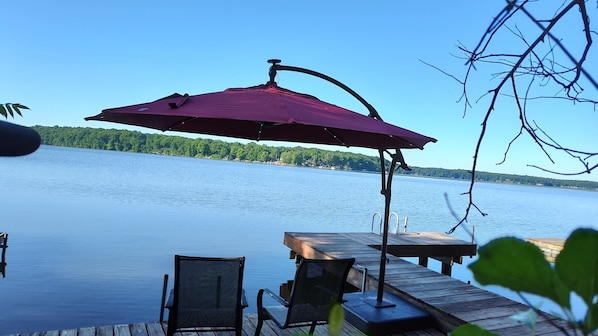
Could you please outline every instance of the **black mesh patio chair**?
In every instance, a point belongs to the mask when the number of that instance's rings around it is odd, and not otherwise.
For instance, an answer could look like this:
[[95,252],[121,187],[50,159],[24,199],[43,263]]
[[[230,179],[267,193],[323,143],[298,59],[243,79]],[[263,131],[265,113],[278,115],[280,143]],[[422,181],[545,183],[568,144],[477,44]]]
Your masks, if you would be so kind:
[[[168,313],[167,336],[172,336],[175,332],[196,331],[236,331],[236,335],[240,336],[242,331],[243,311],[247,304],[242,286],[245,257],[233,258],[216,258],[194,257],[175,255],[174,287],[171,291],[165,307],[169,309]],[[166,290],[163,290],[163,303]]]
[[[255,335],[259,336],[264,320],[272,319],[280,329],[310,325],[310,334],[314,333],[316,325],[327,323],[330,308],[332,304],[341,302],[348,273],[355,261],[355,258],[345,259],[326,260],[302,259],[299,264],[295,276],[288,301],[268,289],[259,289],[257,297],[258,322],[256,328]],[[272,305],[264,305],[264,294],[271,299]]]

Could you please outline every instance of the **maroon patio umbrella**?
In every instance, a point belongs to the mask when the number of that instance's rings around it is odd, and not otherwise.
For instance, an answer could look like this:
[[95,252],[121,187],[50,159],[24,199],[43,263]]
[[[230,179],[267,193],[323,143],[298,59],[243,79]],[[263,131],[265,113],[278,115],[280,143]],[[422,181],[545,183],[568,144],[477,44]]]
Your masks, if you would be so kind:
[[[175,131],[222,136],[260,141],[267,140],[370,148],[379,150],[382,168],[382,192],[385,196],[385,214],[378,295],[377,300],[381,302],[385,270],[387,238],[392,176],[397,163],[407,168],[399,149],[423,148],[425,144],[436,140],[409,130],[383,122],[377,112],[358,95],[343,84],[327,76],[308,69],[279,65],[280,60],[270,60],[270,80],[267,84],[244,88],[233,88],[218,92],[196,95],[181,95],[177,93],[151,102],[121,107],[105,109],[100,114],[85,118],[85,120],[105,121],[146,127],[166,131]],[[340,86],[366,105],[370,113],[369,117],[320,100],[315,97],[278,87],[274,80],[277,70],[286,70],[297,71],[317,76]],[[390,154],[392,160],[387,180],[385,176],[385,153]]]
[[112,122],[147,127],[164,131],[174,131],[205,134],[247,139],[256,141],[268,140],[361,147],[377,149],[416,148],[422,149],[427,142],[436,140],[419,134],[349,110],[324,102],[312,96],[298,93],[279,87],[273,82],[246,88],[233,88],[218,92],[190,96],[176,93],[152,102],[103,110],[100,114],[84,119]]

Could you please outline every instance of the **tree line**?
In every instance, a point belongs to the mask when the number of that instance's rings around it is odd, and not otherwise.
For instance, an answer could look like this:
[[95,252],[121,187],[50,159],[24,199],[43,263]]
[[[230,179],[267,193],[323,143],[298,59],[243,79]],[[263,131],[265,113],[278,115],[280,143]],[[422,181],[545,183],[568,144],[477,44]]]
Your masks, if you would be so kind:
[[[39,133],[43,144],[47,145],[130,152],[237,161],[253,162],[344,170],[370,172],[380,172],[380,157],[347,152],[300,147],[269,146],[251,142],[247,144],[202,138],[193,138],[125,130],[81,127],[41,126],[31,127]],[[598,182],[571,180],[561,180],[529,176],[483,172],[476,172],[476,181],[482,182],[505,183],[598,190]],[[470,180],[471,174],[466,170],[412,167],[409,171],[398,169],[396,173],[409,176],[462,180]]]

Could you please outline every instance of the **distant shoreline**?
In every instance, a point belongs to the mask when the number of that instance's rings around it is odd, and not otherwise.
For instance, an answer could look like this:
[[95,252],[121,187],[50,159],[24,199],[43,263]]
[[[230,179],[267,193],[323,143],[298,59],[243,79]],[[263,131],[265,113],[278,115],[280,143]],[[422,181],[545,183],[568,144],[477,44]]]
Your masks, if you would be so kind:
[[[180,136],[144,133],[136,131],[82,127],[32,126],[40,135],[44,145],[119,151],[234,161],[336,170],[375,173],[380,171],[379,157],[370,156],[348,152],[317,149],[298,146],[292,147],[259,145],[253,142],[246,144],[199,138],[189,138]],[[482,182],[560,188],[577,190],[598,191],[598,182],[547,178],[532,176],[484,172],[476,171],[475,183]],[[471,181],[471,174],[465,169],[456,169],[412,167],[409,171],[398,169],[395,174],[405,176],[429,177],[441,179]]]
[[[583,182],[596,183],[596,188],[587,188],[563,185],[562,186],[546,185],[539,183],[534,184],[528,183],[517,183],[510,180],[496,181],[476,180],[476,183],[490,183],[514,185],[549,188],[567,189],[587,191],[598,191],[598,182],[586,181],[580,181]],[[401,171],[397,171],[395,174],[399,176],[415,177],[424,178],[460,181],[469,182],[471,179],[457,178],[443,177],[432,175],[422,175]],[[528,177],[532,179],[543,179],[558,181],[578,181],[576,180],[561,180],[523,175],[518,175],[494,173],[479,171],[476,174],[480,173],[485,174],[495,174],[499,176],[509,176]],[[359,171],[343,169],[338,169],[327,167],[304,167],[301,168],[337,170],[361,173],[377,174],[380,172],[372,171]],[[279,162],[264,162],[248,161],[232,160],[239,162],[263,164],[298,167],[298,166],[284,164]],[[440,168],[433,168],[411,167],[412,169],[423,170],[433,169],[434,170],[459,171],[461,170],[455,170]],[[212,158],[203,158],[207,160]]]

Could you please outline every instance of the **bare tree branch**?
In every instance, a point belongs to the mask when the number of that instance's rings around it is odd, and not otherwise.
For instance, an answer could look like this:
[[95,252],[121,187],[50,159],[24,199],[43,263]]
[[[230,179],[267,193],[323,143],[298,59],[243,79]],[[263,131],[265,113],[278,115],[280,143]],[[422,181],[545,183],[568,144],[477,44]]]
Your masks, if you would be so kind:
[[[464,194],[470,198],[464,215],[453,228],[447,232],[452,233],[457,227],[466,221],[472,209],[476,210],[483,216],[487,215],[474,202],[473,191],[481,148],[489,126],[489,119],[499,103],[499,98],[511,98],[515,104],[519,119],[519,128],[506,147],[502,160],[498,164],[506,162],[513,144],[527,135],[550,162],[556,164],[554,153],[563,153],[577,162],[581,167],[577,172],[566,172],[543,168],[532,164],[527,166],[555,174],[569,176],[591,173],[598,165],[593,163],[598,157],[598,153],[562,145],[528,115],[528,102],[546,99],[555,99],[567,101],[573,104],[591,104],[596,111],[598,83],[584,66],[587,62],[593,42],[592,37],[596,32],[592,30],[585,0],[565,0],[549,19],[542,19],[530,8],[535,1],[529,0],[507,0],[506,4],[494,18],[478,42],[475,48],[469,49],[462,45],[457,47],[464,54],[466,61],[466,70],[461,79],[426,63],[459,83],[463,89],[459,102],[464,101],[464,117],[471,106],[468,93],[473,71],[485,64],[505,69],[491,74],[491,79],[498,79],[498,84],[481,95],[477,102],[486,97],[490,97],[488,105],[482,119],[481,128],[474,151],[469,189]],[[572,53],[565,44],[564,38],[569,36],[559,36],[555,28],[564,22],[565,18],[579,21],[583,31],[579,37],[583,42],[578,46],[574,44],[576,53]],[[503,49],[511,47],[497,45],[499,32],[505,32],[524,43],[524,50],[518,54]],[[541,30],[536,34],[524,33],[516,19],[522,19]],[[543,91],[556,87],[553,96],[533,93],[537,91]],[[584,90],[583,84],[588,84],[593,93],[588,95]],[[492,52],[496,48],[502,48],[504,52]],[[526,85],[519,84],[526,80]],[[506,91],[510,84],[510,92]]]

